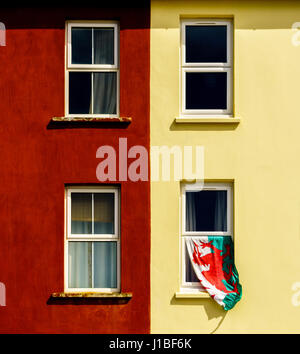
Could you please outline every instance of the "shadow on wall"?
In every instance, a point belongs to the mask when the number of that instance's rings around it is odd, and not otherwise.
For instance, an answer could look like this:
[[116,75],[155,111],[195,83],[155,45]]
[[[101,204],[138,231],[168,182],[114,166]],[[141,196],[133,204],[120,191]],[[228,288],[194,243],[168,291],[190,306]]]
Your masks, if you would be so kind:
[[268,0],[231,0],[227,1],[219,0],[211,1],[208,7],[207,5],[208,1],[204,1],[198,0],[196,3],[194,0],[176,1],[169,2],[168,6],[163,6],[164,0],[155,2],[158,4],[157,7],[160,11],[160,16],[152,16],[152,29],[163,28],[167,29],[178,28],[179,18],[181,16],[185,18],[192,18],[202,13],[206,15],[205,17],[213,17],[214,13],[218,15],[221,14],[229,18],[234,17],[235,30],[257,30],[280,29],[291,29],[292,23],[299,20],[299,16],[300,4],[298,0],[274,0],[271,2]]
[[203,123],[199,124],[191,123],[178,123],[174,120],[170,126],[170,128],[169,126],[170,131],[232,131],[236,129],[239,125],[240,124],[230,123]]
[[212,334],[216,332],[220,327],[224,320],[226,316],[228,311],[226,311],[219,305],[214,301],[209,301],[211,300],[206,298],[202,299],[176,299],[175,295],[171,298],[170,304],[172,305],[195,306],[200,307],[198,306],[203,306],[207,316],[207,319],[210,320],[217,318],[221,318],[217,326],[210,334]]
[[[52,2],[49,7],[31,7],[9,8],[1,8],[1,17],[0,21],[3,22],[7,29],[27,29],[32,28],[39,29],[43,28],[44,29],[48,28],[65,29],[65,20],[92,20],[96,19],[107,20],[121,20],[121,29],[134,29],[149,28],[150,22],[145,20],[146,18],[150,19],[149,12],[149,0],[141,0],[136,4],[132,4],[129,2],[121,7],[119,3],[111,0],[108,4],[101,3],[101,7],[88,6],[88,4],[84,7],[51,6]],[[140,16],[137,16],[137,12],[140,12]]]

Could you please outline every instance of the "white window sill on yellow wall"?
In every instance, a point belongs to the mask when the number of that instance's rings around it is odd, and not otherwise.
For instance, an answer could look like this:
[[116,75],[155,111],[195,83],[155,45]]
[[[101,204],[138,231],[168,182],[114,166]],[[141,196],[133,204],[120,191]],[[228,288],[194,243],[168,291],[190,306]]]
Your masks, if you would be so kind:
[[198,123],[203,123],[207,124],[210,123],[217,124],[215,123],[228,124],[239,124],[240,122],[240,118],[226,117],[218,117],[210,116],[212,117],[207,116],[205,117],[176,117],[175,120],[176,123]]
[[200,298],[202,299],[206,298],[210,298],[210,295],[206,292],[202,292],[198,291],[200,292],[176,292],[175,294],[175,298],[178,299],[195,299]]

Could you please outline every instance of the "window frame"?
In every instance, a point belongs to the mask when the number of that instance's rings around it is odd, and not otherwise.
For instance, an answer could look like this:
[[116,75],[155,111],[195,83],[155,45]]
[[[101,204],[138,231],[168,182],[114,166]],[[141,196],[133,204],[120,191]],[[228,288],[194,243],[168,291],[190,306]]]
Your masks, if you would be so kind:
[[[119,39],[119,23],[115,21],[66,21],[66,27],[65,70],[65,116],[72,118],[80,117],[101,118],[114,118],[119,117],[120,95],[120,65],[119,46],[120,48]],[[116,114],[111,114],[72,114],[69,113],[69,72],[88,72],[92,73],[103,72],[116,72]],[[71,33],[73,27],[99,28],[108,27],[114,27],[114,64],[72,64],[72,48]],[[94,99],[93,94],[93,79],[91,79],[91,104],[92,108]]]
[[[186,279],[186,247],[185,240],[194,237],[194,238],[206,236],[214,236],[233,237],[233,183],[209,182],[205,182],[204,185],[197,183],[192,184],[188,183],[181,185],[181,216],[180,239],[180,292],[201,292],[205,291],[199,282],[187,282]],[[186,192],[198,192],[202,190],[204,191],[206,190],[211,191],[218,190],[227,191],[227,232],[207,232],[203,231],[191,232],[187,232],[185,227],[186,225],[185,221],[186,215]]]
[[[120,285],[120,266],[121,262],[120,255],[120,207],[120,191],[118,187],[108,187],[104,186],[98,187],[77,187],[74,186],[65,188],[65,220],[64,255],[64,291],[67,293],[99,292],[100,293],[119,293],[121,288]],[[98,242],[116,242],[116,249],[117,253],[116,257],[117,281],[117,288],[69,288],[69,275],[68,248],[69,242]],[[114,234],[71,234],[71,193],[92,193],[93,195],[96,193],[114,193],[114,215],[115,217]],[[92,213],[92,221],[94,216]],[[93,207],[92,212],[93,214]]]
[[[221,118],[228,117],[232,117],[233,113],[233,25],[231,20],[209,19],[192,19],[188,20],[186,19],[181,21],[181,55],[180,66],[181,88],[181,100],[180,109],[182,117],[197,118],[203,118],[212,116]],[[186,72],[227,72],[227,109],[186,109],[186,81],[185,76]],[[206,25],[217,26],[227,26],[227,62],[216,62],[202,63],[186,62],[185,39],[186,41],[186,26],[196,26]]]

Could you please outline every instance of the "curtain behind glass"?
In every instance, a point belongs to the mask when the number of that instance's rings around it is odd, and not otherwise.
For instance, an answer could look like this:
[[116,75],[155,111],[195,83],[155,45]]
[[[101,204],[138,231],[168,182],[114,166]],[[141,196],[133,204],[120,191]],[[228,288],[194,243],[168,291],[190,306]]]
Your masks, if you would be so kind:
[[92,288],[92,242],[69,242],[68,247],[68,263],[69,261],[68,270],[68,284],[69,288]]
[[92,242],[88,241],[84,242],[74,242],[70,241],[68,249],[68,272],[68,284],[69,288],[117,288],[117,242]]
[[92,193],[71,193],[71,234],[92,234]]
[[114,193],[95,193],[94,196],[94,234],[114,234]]
[[94,28],[94,64],[108,64],[113,65],[114,63],[114,28]]
[[117,242],[94,242],[94,288],[117,288]]
[[196,231],[196,221],[197,217],[196,212],[196,204],[194,196],[195,192],[187,192],[186,195],[186,230],[189,231]]
[[215,204],[215,216],[214,223],[216,231],[227,231],[227,192],[225,191],[219,191],[217,195],[216,201]]
[[116,108],[117,76],[117,72],[94,72],[93,75],[93,93],[94,97],[93,112],[95,114],[116,114]]
[[201,191],[199,192],[186,192],[186,231],[227,231],[227,191]]

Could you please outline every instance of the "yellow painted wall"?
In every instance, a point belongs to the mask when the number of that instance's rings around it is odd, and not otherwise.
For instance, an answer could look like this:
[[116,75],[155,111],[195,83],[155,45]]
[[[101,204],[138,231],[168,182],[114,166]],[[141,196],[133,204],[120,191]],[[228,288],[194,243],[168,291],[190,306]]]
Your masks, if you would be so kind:
[[[205,150],[205,179],[234,180],[234,201],[235,259],[243,289],[243,297],[233,310],[226,312],[211,299],[176,299],[174,295],[179,289],[179,214],[180,183],[174,182],[151,182],[152,243],[151,258],[151,333],[300,333],[300,307],[292,304],[293,284],[300,281],[300,46],[293,46],[291,40],[295,33],[291,28],[294,22],[300,21],[300,1],[176,1],[152,0],[151,5],[151,145],[203,145]],[[235,117],[240,118],[240,124],[179,124],[174,121],[179,115],[180,83],[180,16],[185,17],[233,17],[234,27],[234,101]]]

